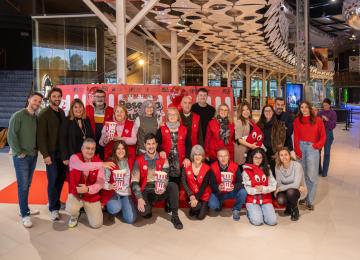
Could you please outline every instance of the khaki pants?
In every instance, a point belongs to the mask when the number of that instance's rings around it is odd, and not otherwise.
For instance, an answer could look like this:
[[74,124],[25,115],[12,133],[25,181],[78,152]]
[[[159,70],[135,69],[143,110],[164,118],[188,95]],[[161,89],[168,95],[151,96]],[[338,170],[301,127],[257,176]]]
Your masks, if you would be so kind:
[[68,197],[66,204],[66,210],[71,217],[78,217],[81,208],[84,207],[84,209],[88,218],[89,224],[92,228],[98,228],[102,226],[103,224],[103,215],[100,201],[96,202],[86,202],[82,200],[79,200],[78,198],[71,194],[69,194]]

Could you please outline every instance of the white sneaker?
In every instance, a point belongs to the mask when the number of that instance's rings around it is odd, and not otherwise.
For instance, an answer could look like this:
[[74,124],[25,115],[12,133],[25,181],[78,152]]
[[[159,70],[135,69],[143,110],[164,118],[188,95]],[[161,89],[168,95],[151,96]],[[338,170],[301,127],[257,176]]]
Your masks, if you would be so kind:
[[60,219],[59,211],[57,210],[55,210],[51,212],[51,219],[54,223],[54,221],[59,221]]
[[33,224],[31,220],[30,216],[27,216],[22,218],[22,223],[25,228],[31,228]]
[[68,223],[68,227],[71,228],[73,228],[77,226],[78,224],[78,218],[76,217],[71,217]]
[[[32,215],[39,215],[40,213],[40,211],[36,209],[32,210],[34,209],[30,209],[30,210],[29,214]],[[19,216],[21,216],[21,214],[19,211]]]

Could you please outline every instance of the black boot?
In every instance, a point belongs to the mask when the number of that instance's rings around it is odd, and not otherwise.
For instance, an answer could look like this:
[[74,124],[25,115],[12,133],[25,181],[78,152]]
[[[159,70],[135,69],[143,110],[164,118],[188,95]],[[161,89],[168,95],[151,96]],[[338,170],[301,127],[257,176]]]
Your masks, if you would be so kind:
[[297,206],[295,207],[291,210],[291,219],[292,221],[296,221],[299,220],[299,210]]
[[289,206],[287,204],[285,211],[283,212],[284,214],[284,216],[290,216],[291,214],[291,210]]
[[166,200],[164,209],[166,213],[170,213],[171,211],[170,207],[168,202]]
[[183,225],[181,221],[180,220],[178,215],[172,215],[171,220],[171,221],[176,229],[180,230],[183,229]]

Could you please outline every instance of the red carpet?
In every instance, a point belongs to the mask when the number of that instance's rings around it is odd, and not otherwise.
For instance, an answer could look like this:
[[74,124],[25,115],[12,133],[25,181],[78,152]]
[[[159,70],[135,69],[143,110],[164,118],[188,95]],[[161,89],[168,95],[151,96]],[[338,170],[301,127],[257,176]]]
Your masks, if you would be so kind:
[[[45,171],[35,171],[30,189],[29,198],[29,204],[42,204],[46,205],[48,203],[47,196],[47,179]],[[17,182],[14,182],[8,186],[0,191],[0,203],[11,203],[16,204],[18,203],[17,188]],[[62,191],[61,198],[61,202],[65,202],[67,198],[68,188],[67,182],[65,182],[64,187]]]
[[[48,203],[47,196],[47,179],[45,171],[35,171],[30,189],[29,200],[29,204],[42,204],[46,205]],[[14,182],[8,186],[0,191],[0,203],[9,203],[16,204],[18,203],[17,188],[17,184],[18,183]],[[180,190],[180,195],[179,193],[180,200],[179,204],[181,208],[185,208],[190,207],[186,201],[185,194],[185,190]],[[68,190],[68,185],[65,181],[61,196],[61,201],[65,203],[67,198]],[[223,208],[232,208],[234,201],[232,200],[228,200],[224,202]],[[158,202],[160,203],[155,203],[154,207],[164,207],[164,202]],[[275,208],[280,208],[280,206],[274,201]]]

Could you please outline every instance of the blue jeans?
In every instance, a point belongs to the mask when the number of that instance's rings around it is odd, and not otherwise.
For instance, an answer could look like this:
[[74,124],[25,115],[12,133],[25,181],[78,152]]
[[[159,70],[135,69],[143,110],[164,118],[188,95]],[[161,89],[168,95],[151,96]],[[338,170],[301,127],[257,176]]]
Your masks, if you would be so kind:
[[277,219],[275,211],[273,206],[271,203],[267,204],[261,204],[263,205],[251,203],[246,203],[247,213],[247,215],[251,224],[258,226],[264,224],[270,225],[272,226],[277,224]]
[[242,206],[245,202],[247,195],[247,191],[243,188],[239,189],[241,190],[229,192],[218,195],[214,193],[212,193],[208,203],[209,208],[213,210],[220,210],[224,201],[230,199],[234,199],[236,200],[232,210],[236,210],[240,211]]
[[37,159],[37,155],[33,156],[27,156],[23,158],[18,158],[17,156],[13,156],[13,161],[16,174],[18,190],[18,200],[20,209],[21,217],[25,217],[30,215],[30,211],[28,205],[28,199],[29,191],[32,180],[33,175],[36,165]]
[[108,213],[112,215],[117,215],[120,211],[122,212],[122,216],[125,222],[129,224],[130,224],[134,223],[137,217],[137,213],[133,202],[131,198],[131,196],[122,196],[116,193],[115,193],[113,197],[106,203]]
[[300,144],[300,148],[302,153],[302,157],[301,162],[304,172],[305,178],[305,182],[307,186],[308,192],[306,200],[307,200],[307,204],[313,205],[312,204],[314,203],[317,186],[318,181],[319,169],[319,161],[320,155],[319,151],[313,148],[313,144],[309,142],[305,142],[301,141]]
[[320,165],[320,172],[323,174],[321,175],[325,177],[327,176],[330,162],[330,156],[331,146],[333,142],[334,138],[332,129],[331,131],[327,130],[326,133],[326,140],[324,148],[324,151],[323,164],[321,168],[321,162]]
[[48,193],[49,211],[51,212],[55,210],[60,210],[60,197],[62,189],[66,176],[67,167],[64,165],[58,153],[56,152],[49,152],[49,154],[51,158],[52,164],[48,165],[46,165],[46,169],[48,182]]

